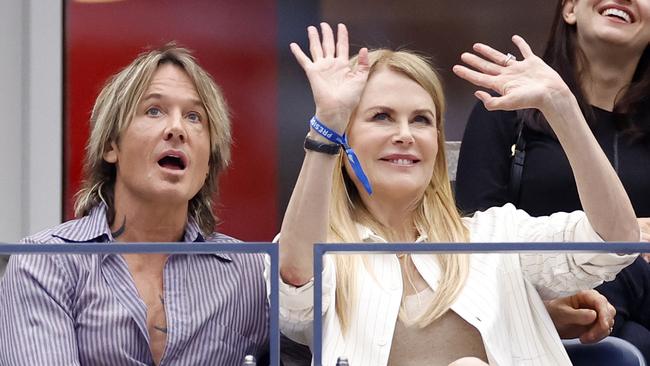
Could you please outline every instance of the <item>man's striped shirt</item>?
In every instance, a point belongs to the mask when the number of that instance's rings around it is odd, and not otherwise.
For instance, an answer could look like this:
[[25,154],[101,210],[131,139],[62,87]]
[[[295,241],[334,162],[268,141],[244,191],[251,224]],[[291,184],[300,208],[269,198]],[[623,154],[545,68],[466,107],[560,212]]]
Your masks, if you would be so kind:
[[[0,365],[153,365],[146,322],[146,307],[139,295],[124,258],[119,254],[13,255],[0,284]],[[164,268],[164,300],[168,330],[166,346],[160,365],[239,365],[247,354],[257,354],[268,346],[268,305],[263,274],[263,254],[232,254],[216,253],[212,254],[170,255]],[[84,218],[67,222],[24,239],[24,243],[65,243],[112,242],[113,238],[106,220],[105,206],[100,205]],[[217,233],[204,239],[194,221],[189,218],[184,237],[184,242],[237,242],[233,238]]]

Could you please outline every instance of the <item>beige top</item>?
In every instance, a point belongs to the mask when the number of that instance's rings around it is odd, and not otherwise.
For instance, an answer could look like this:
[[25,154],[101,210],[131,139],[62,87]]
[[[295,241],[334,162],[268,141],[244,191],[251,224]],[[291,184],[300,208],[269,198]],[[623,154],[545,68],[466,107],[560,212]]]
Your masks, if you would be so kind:
[[404,300],[404,317],[400,316],[397,321],[394,333],[388,362],[388,366],[401,366],[420,365],[435,366],[442,365],[446,366],[450,363],[460,358],[473,356],[488,362],[481,336],[477,329],[469,324],[452,310],[448,310],[443,316],[424,328],[420,328],[411,320],[415,319],[425,311],[433,298],[434,292],[429,286],[423,291],[413,295],[405,296]]

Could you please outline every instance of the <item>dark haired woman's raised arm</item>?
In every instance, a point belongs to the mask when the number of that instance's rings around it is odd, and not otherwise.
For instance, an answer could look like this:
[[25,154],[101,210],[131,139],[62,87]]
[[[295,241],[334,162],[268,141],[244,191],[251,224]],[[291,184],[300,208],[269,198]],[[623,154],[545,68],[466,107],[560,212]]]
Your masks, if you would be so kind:
[[482,101],[488,110],[512,110],[528,108],[536,108],[542,112],[557,136],[568,158],[574,174],[582,206],[593,228],[606,241],[638,241],[640,237],[638,224],[630,201],[614,170],[590,130],[574,96],[559,75],[534,54],[526,42],[520,36],[513,36],[512,40],[523,55],[523,61],[517,61],[510,55],[506,55],[486,45],[474,44],[474,51],[478,54],[464,53],[460,58],[475,70],[459,65],[454,66],[453,71],[460,77],[478,86],[494,90],[500,96],[492,96],[484,91],[478,91],[474,94]]
[[[338,156],[310,150],[306,150],[302,167],[286,211],[281,228],[280,245],[280,273],[284,282],[297,286],[304,284],[313,277],[313,243],[326,242],[329,225],[328,217],[332,187],[332,175]],[[322,40],[314,26],[308,27],[311,58],[306,55],[297,44],[291,43],[291,50],[308,77],[316,107],[315,116],[324,124],[339,135],[343,134],[353,111],[357,105],[366,82],[369,70],[367,52],[365,48],[360,50],[358,66],[353,70],[350,66],[347,28],[342,24],[338,25],[336,43],[332,29],[327,23],[321,23]],[[327,139],[313,132],[308,137],[320,143],[331,144]]]

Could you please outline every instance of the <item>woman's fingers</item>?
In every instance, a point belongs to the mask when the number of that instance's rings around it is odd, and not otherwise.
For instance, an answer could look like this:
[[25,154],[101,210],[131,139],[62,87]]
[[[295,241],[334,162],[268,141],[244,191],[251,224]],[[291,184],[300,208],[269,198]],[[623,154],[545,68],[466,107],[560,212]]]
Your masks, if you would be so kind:
[[486,60],[471,53],[466,52],[461,55],[461,60],[470,66],[486,74],[493,75],[498,75],[502,70],[504,68],[492,62]]
[[337,27],[337,44],[336,48],[337,52],[336,56],[342,59],[347,61],[349,57],[349,44],[347,28],[344,24],[339,23]]
[[485,107],[488,111],[499,110],[511,110],[516,109],[511,105],[510,100],[507,96],[499,96],[495,97],[484,91],[478,90],[474,94],[477,98],[482,101]]
[[512,38],[513,43],[517,46],[524,59],[525,59],[535,55],[532,51],[532,50],[525,40],[520,36],[516,35],[515,34]]
[[513,36],[512,40],[526,58],[521,61],[517,62],[511,54],[507,55],[485,44],[477,43],[473,46],[474,53],[463,53],[460,58],[467,66],[457,65],[453,67],[453,73],[477,86],[495,91],[500,96],[494,97],[484,92],[476,92],[476,97],[480,99],[488,110],[512,110],[526,108],[535,108],[542,109],[545,94],[557,90],[564,91],[566,86],[558,75],[540,59],[536,57],[527,43],[520,36]]
[[503,66],[507,66],[506,61],[514,60],[512,58],[509,60],[507,55],[487,45],[479,43],[473,44],[473,50],[483,56],[488,60],[498,65]]
[[308,36],[310,47],[309,45],[311,55],[314,62],[323,57],[323,48],[321,44],[320,37],[317,30],[315,26],[310,26],[307,28],[308,32]]
[[[349,56],[349,45],[347,29],[344,24],[338,24],[337,35],[337,41],[335,44],[334,32],[328,23],[320,22],[321,34],[319,34],[318,29],[313,26],[309,26],[307,29],[311,59],[315,62],[325,57],[340,57],[347,60]],[[294,51],[292,45],[292,52],[296,55]]]
[[304,69],[306,69],[307,65],[312,62],[309,58],[296,43],[291,43],[290,45],[290,49],[297,61],[301,66]]
[[[473,50],[485,58],[482,58],[476,55],[467,52],[462,54],[461,58],[464,62],[482,72],[491,75],[497,75],[503,71],[510,63],[517,60],[512,54],[505,54],[487,45],[480,43],[473,44]],[[515,34],[512,38],[513,43],[517,46],[524,59],[535,56],[530,47],[523,38]]]
[[491,96],[490,94],[484,91],[479,90],[474,93],[474,94],[480,101],[484,103],[484,105],[490,100]]
[[360,71],[367,72],[370,68],[369,64],[368,49],[364,47],[365,48],[361,48],[358,54],[358,59],[357,66],[355,71]]
[[461,78],[466,80],[475,85],[497,91],[494,86],[493,76],[478,72],[461,65],[455,65],[452,69],[455,74]]
[[323,22],[320,23],[322,35],[322,39],[323,57],[335,57],[335,45],[333,31],[328,23]]
[[597,310],[600,318],[598,324],[595,324],[592,328],[593,338],[598,339],[602,339],[610,334],[615,322],[615,308],[605,300],[602,301],[606,304],[601,306],[603,309]]

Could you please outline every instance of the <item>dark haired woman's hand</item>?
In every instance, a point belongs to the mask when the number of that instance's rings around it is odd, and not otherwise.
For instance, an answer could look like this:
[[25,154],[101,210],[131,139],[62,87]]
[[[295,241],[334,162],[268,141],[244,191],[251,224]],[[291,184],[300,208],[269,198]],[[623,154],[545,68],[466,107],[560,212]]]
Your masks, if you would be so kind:
[[475,70],[457,65],[452,69],[456,75],[478,86],[494,90],[500,96],[492,96],[484,91],[478,91],[474,94],[482,101],[488,110],[509,110],[535,108],[540,110],[554,131],[565,152],[573,171],[581,203],[589,222],[597,234],[605,241],[638,241],[640,237],[639,225],[626,192],[611,164],[593,135],[579,107],[577,100],[561,77],[541,59],[534,54],[527,43],[520,36],[513,36],[512,41],[520,50],[524,60],[518,61],[512,56],[504,54],[486,45],[476,43],[473,48],[478,55],[465,53],[461,56],[462,60]]
[[588,344],[595,343],[610,335],[613,326],[616,313],[615,309],[608,301],[606,297],[594,290],[583,290],[571,296],[554,299],[545,302],[546,308],[561,338],[565,339],[580,338],[581,343]]
[[322,41],[315,26],[308,27],[311,58],[306,55],[296,43],[291,43],[290,48],[296,59],[305,71],[310,83],[316,106],[316,116],[329,127],[340,133],[344,131],[347,125],[349,118],[359,101],[368,77],[369,68],[368,63],[368,52],[366,48],[360,49],[357,66],[353,69],[350,65],[349,54],[348,33],[345,25],[339,23],[336,45],[332,29],[327,23],[321,23]]
[[550,107],[560,98],[565,98],[571,94],[567,86],[560,76],[540,58],[535,55],[522,37],[514,35],[512,40],[523,56],[523,60],[518,61],[512,56],[506,55],[486,45],[478,43],[474,45],[473,50],[478,54],[468,53],[462,53],[461,60],[474,69],[458,65],[454,66],[453,70],[456,75],[478,86],[494,90],[500,96],[492,96],[484,91],[476,91],[475,96],[480,99],[488,110],[512,110],[528,108],[536,108],[543,112]]

